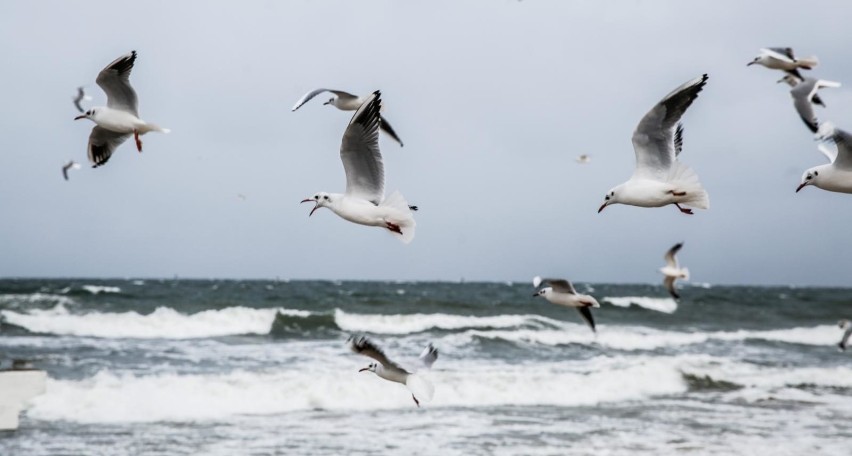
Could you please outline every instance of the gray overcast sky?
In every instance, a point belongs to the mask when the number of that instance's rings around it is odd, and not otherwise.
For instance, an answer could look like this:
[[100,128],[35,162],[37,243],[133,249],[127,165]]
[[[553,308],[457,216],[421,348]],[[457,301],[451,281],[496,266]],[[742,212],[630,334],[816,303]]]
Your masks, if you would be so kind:
[[[824,93],[819,118],[852,130],[851,2],[809,2],[809,17],[798,16],[800,2],[566,1],[276,1],[208,2],[143,1],[0,2],[0,69],[5,105],[0,117],[0,276],[148,276],[427,280],[526,280],[537,274],[566,276],[578,281],[657,282],[664,251],[677,241],[686,241],[681,257],[696,281],[711,283],[849,285],[852,268],[852,196],[808,188],[795,195],[802,171],[825,161],[797,116],[778,72],[746,65],[762,46],[792,46],[800,56],[817,54],[822,62],[811,74],[848,85]],[[406,246],[377,229],[353,225],[322,209],[308,219],[309,206],[298,201],[318,191],[344,191],[345,183],[338,150],[349,115],[315,100],[293,114],[289,109],[303,93],[320,86],[362,93],[382,89],[386,115],[407,145],[402,149],[383,135],[387,192],[398,189],[419,208],[416,240]],[[686,217],[671,207],[650,210],[616,205],[597,215],[605,191],[630,177],[635,162],[630,137],[637,122],[660,98],[680,84],[705,72],[711,75],[707,87],[685,116],[684,162],[696,170],[710,195],[711,208]],[[127,141],[102,169],[83,168],[64,183],[59,167],[70,158],[85,164],[91,121],[76,121],[70,98],[77,86],[86,83],[97,107],[106,97],[93,81],[101,67],[134,48],[139,54],[131,79],[139,95],[141,118],[173,129],[170,135],[147,134],[142,155]],[[584,152],[594,157],[590,166],[577,166],[573,159]]]

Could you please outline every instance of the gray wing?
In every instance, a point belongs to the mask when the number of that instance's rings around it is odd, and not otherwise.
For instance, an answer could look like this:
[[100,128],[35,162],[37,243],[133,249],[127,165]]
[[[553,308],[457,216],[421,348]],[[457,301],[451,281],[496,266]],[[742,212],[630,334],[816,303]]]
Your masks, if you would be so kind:
[[397,364],[389,360],[382,350],[377,347],[374,343],[365,337],[362,336],[357,338],[350,338],[350,347],[353,352],[372,358],[381,364],[387,369],[395,370],[403,372],[408,372]]
[[84,100],[85,96],[84,88],[82,86],[77,88],[78,91],[76,96],[73,101],[75,106],[78,111],[82,113],[85,112],[85,111],[80,103]]
[[344,166],[347,180],[346,195],[365,199],[377,205],[382,201],[384,194],[384,175],[382,158],[379,148],[378,140],[380,120],[381,98],[380,92],[376,91],[368,98],[356,112],[350,122],[344,134],[340,151],[340,155]]
[[850,335],[852,335],[852,326],[850,326],[850,327],[846,329],[841,340],[838,345],[843,350],[845,350],[847,346],[848,340],[850,339]]
[[786,48],[762,48],[760,51],[764,54],[776,59],[792,63],[796,60],[788,54],[788,49],[791,55],[792,53],[792,49]]
[[679,295],[676,290],[675,285],[676,278],[674,277],[666,276],[664,280],[664,284],[666,288],[674,299],[679,299]]
[[137,56],[136,51],[130,53],[118,58],[101,71],[96,80],[97,84],[102,88],[107,95],[107,106],[111,108],[129,112],[138,118],[138,105],[137,96],[129,81],[129,77]]
[[98,126],[94,126],[90,135],[88,143],[88,157],[94,168],[101,166],[107,162],[116,148],[131,136],[130,134],[119,133],[108,130]]
[[402,141],[391,126],[384,116],[380,116],[380,122],[381,120],[380,126],[381,130],[388,134],[394,140],[399,143],[400,147],[403,147],[404,145]]
[[68,163],[62,167],[62,173],[65,181],[66,180],[67,182],[68,178],[68,170],[72,167],[74,162],[73,161]]
[[791,60],[795,60],[795,59],[792,48],[786,47],[783,48],[779,47],[777,48],[766,48],[768,49],[775,52],[779,54],[781,54],[787,57]]
[[675,245],[667,251],[664,257],[668,266],[676,268],[678,267],[676,256],[677,252],[682,248],[683,244],[682,242]]
[[680,125],[680,119],[706,84],[709,77],[705,74],[700,77],[691,80],[682,85],[669,94],[645,115],[638,124],[633,134],[632,140],[636,156],[636,168],[634,175],[645,177],[656,178],[664,177],[672,166],[682,147],[682,135],[683,131]]
[[817,80],[812,78],[806,78],[799,84],[790,90],[791,95],[794,101],[794,106],[799,116],[811,132],[816,133],[818,129],[818,121],[814,113],[813,106],[811,100],[817,89]]
[[[832,133],[825,138],[835,144],[836,148],[836,154],[832,162],[836,168],[848,170],[852,169],[852,135],[845,131],[838,128],[832,128]],[[825,125],[830,124],[827,121]]]
[[543,279],[542,282],[547,284],[551,286],[553,290],[559,292],[569,294],[578,294],[570,281],[563,279]]
[[432,366],[438,357],[438,351],[430,342],[427,347],[423,351],[419,357],[419,358],[422,363],[427,369],[431,369]]
[[591,312],[590,307],[578,307],[577,309],[581,316],[589,326],[592,330],[592,331],[596,333],[595,323]]
[[357,96],[344,91],[336,90],[332,89],[318,88],[306,93],[303,97],[299,99],[293,107],[291,111],[295,111],[303,105],[321,93],[326,92],[333,93],[340,98],[357,98]]

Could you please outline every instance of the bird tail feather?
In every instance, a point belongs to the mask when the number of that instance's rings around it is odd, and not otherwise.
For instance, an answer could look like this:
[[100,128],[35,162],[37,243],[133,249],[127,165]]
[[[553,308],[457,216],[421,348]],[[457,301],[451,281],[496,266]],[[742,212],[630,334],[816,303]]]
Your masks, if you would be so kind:
[[393,209],[394,214],[387,220],[399,226],[403,234],[394,233],[402,242],[407,244],[411,242],[415,235],[415,231],[416,223],[408,203],[399,191],[393,191],[380,205],[386,207]]
[[170,133],[170,129],[160,127],[159,125],[151,123],[147,123],[144,127],[139,129],[139,134],[141,135],[150,132],[155,132],[166,133],[164,134]]
[[682,279],[685,280],[689,280],[690,276],[690,274],[688,268],[682,268],[682,273],[683,275]]
[[676,202],[684,205],[701,209],[709,209],[709,197],[699,180],[697,174],[688,166],[680,162],[676,162],[669,177],[669,182],[676,186],[678,192],[683,192],[687,193]]
[[431,401],[434,395],[434,386],[430,381],[420,374],[415,373],[408,376],[406,380],[406,386],[418,401],[427,403]]
[[818,65],[819,61],[816,56],[811,56],[811,57],[796,59],[796,63],[799,68],[807,69],[809,70]]

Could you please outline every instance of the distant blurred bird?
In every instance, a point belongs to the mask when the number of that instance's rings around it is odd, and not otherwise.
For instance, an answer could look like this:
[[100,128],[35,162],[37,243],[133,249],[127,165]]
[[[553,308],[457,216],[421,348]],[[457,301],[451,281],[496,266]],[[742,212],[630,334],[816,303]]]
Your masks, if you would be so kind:
[[819,128],[815,138],[819,141],[833,143],[833,147],[827,147],[823,144],[819,144],[818,148],[828,159],[830,163],[808,169],[803,175],[800,183],[795,192],[797,192],[809,185],[828,191],[842,193],[852,193],[852,135],[836,127],[830,122],[824,122]]
[[[791,87],[795,87],[805,80],[792,74],[787,74],[776,82],[778,83],[785,82]],[[825,107],[825,105],[818,93],[813,95],[812,99],[813,103],[820,106]]]
[[676,299],[680,297],[676,290],[675,283],[677,279],[689,280],[689,270],[686,268],[680,268],[677,261],[676,255],[683,245],[682,242],[675,245],[665,254],[666,266],[660,269],[660,272],[665,276],[664,281],[664,285],[672,297]]
[[845,330],[841,340],[838,345],[841,351],[845,351],[847,347],[847,343],[849,339],[852,334],[852,324],[848,319],[843,319],[838,322],[838,325],[841,330]]
[[170,131],[154,124],[145,122],[138,117],[138,102],[136,93],[130,84],[129,78],[137,56],[136,50],[120,57],[105,67],[98,75],[96,82],[104,91],[107,95],[107,106],[92,108],[73,120],[89,119],[96,123],[89,137],[88,150],[88,157],[94,168],[103,165],[108,161],[115,149],[132,135],[135,137],[138,152],[142,152],[142,142],[138,137],[152,131],[166,133]]
[[[371,363],[366,367],[359,370],[359,372],[369,371],[384,379],[405,385],[411,393],[415,404],[419,407],[421,401],[430,402],[434,394],[434,386],[418,372],[412,373],[387,358],[383,351],[370,340],[365,337],[349,338],[350,349],[354,352],[371,358],[378,362]],[[419,359],[424,369],[430,369],[438,357],[438,350],[430,343],[422,352]]]
[[596,299],[589,295],[579,294],[570,281],[562,279],[543,279],[537,276],[533,280],[534,287],[538,287],[542,284],[549,285],[533,294],[533,297],[541,296],[551,303],[577,309],[583,319],[588,325],[592,331],[596,333],[595,323],[590,308],[599,308],[600,306]]
[[588,155],[584,154],[576,158],[576,162],[580,164],[586,164],[590,163],[591,159]]
[[[328,92],[336,95],[322,104],[334,106],[343,111],[352,111],[356,110],[363,105],[365,99],[344,91],[338,90],[319,88],[306,93],[301,99],[299,99],[292,109],[293,112],[319,94],[324,92]],[[382,115],[381,120],[380,128],[403,147],[403,143],[390,124]]]
[[838,82],[829,81],[810,78],[805,78],[802,82],[794,86],[790,91],[792,97],[794,102],[794,106],[801,119],[812,133],[816,133],[819,127],[818,121],[814,113],[812,101],[814,97],[819,89],[824,87],[833,88],[837,88],[842,85]]
[[240,193],[241,194],[237,194],[237,197],[242,200],[244,201],[246,200],[246,196],[245,195]]
[[81,103],[84,101],[89,101],[93,98],[85,94],[84,88],[85,87],[81,86],[77,88],[77,95],[73,98],[73,102],[77,110],[82,113],[86,110],[83,108]]
[[71,168],[72,169],[76,170],[81,168],[81,165],[72,160],[65,164],[62,168],[62,174],[65,180],[69,180],[68,172]]
[[787,47],[785,48],[764,48],[760,49],[760,54],[747,64],[747,66],[758,64],[767,68],[781,70],[799,79],[803,79],[798,70],[803,69],[809,70],[818,65],[818,59],[814,57],[799,59],[795,58],[792,48]]

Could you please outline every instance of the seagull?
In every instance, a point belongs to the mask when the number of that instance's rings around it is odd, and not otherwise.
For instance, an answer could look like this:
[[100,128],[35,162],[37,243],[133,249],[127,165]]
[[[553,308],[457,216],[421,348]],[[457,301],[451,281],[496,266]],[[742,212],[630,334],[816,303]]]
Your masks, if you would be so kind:
[[[434,394],[434,386],[424,377],[418,373],[413,373],[406,370],[387,358],[383,351],[370,340],[365,337],[349,338],[350,349],[356,353],[370,357],[376,361],[359,370],[359,372],[369,371],[386,380],[403,384],[408,388],[416,405],[419,407],[421,401],[427,402],[431,401]],[[425,369],[430,369],[438,356],[438,351],[430,342],[418,358]]]
[[137,56],[136,51],[132,51],[112,62],[100,72],[96,80],[97,84],[102,88],[107,95],[107,107],[94,107],[73,120],[89,119],[96,123],[89,137],[88,150],[88,157],[94,168],[100,166],[107,162],[116,148],[121,144],[133,133],[138,151],[142,152],[142,142],[138,137],[152,131],[166,133],[170,131],[154,124],[145,122],[138,117],[138,109],[137,96],[129,81],[129,77]]
[[805,171],[796,192],[798,192],[808,185],[812,185],[827,191],[843,193],[852,193],[852,135],[836,127],[830,122],[824,122],[819,128],[815,137],[819,141],[831,142],[835,145],[832,149],[821,144],[817,148],[829,159],[830,163],[814,167]]
[[62,168],[62,174],[65,180],[67,181],[69,180],[68,173],[69,170],[72,169],[76,170],[81,168],[81,165],[72,160],[65,164]]
[[[776,82],[778,83],[786,82],[792,89],[805,80],[792,74],[787,74]],[[817,105],[824,107],[826,106],[819,96],[819,94],[815,93],[812,98],[812,102]]]
[[534,293],[533,297],[543,296],[549,303],[576,308],[582,317],[594,333],[596,333],[595,323],[589,307],[599,308],[600,306],[596,299],[589,295],[579,294],[570,281],[562,279],[543,279],[537,276],[533,280],[534,287],[538,287],[543,283],[550,286],[541,289]]
[[[343,111],[356,111],[365,101],[363,98],[344,91],[338,90],[319,88],[306,93],[294,106],[291,110],[294,112],[317,95],[324,92],[328,92],[336,95],[322,104],[334,106]],[[402,147],[403,143],[391,126],[382,115],[381,120],[380,128],[398,143]]]
[[85,112],[81,104],[82,101],[89,101],[93,98],[85,94],[84,88],[85,87],[81,86],[77,88],[77,95],[73,98],[73,102],[77,110],[82,113]]
[[801,59],[795,59],[792,48],[786,48],[764,48],[760,49],[760,54],[751,61],[747,65],[759,64],[767,68],[781,70],[799,79],[803,79],[798,70],[799,68],[809,70],[818,65],[818,58],[812,57]]
[[825,87],[836,88],[842,86],[839,82],[828,81],[811,78],[805,78],[802,82],[793,87],[790,92],[794,102],[794,106],[800,117],[805,124],[813,133],[817,132],[819,125],[813,110],[812,101],[818,89]]
[[841,340],[838,345],[841,351],[845,351],[847,346],[847,342],[852,334],[852,324],[848,319],[843,319],[838,322],[838,325],[841,330],[845,330]]
[[705,74],[683,84],[668,95],[646,114],[638,124],[633,134],[632,141],[636,156],[636,169],[629,180],[611,189],[605,196],[604,202],[599,209],[599,213],[609,205],[618,203],[644,207],[661,207],[673,203],[682,213],[693,215],[692,209],[682,208],[681,204],[706,210],[709,206],[709,198],[693,170],[676,159],[682,150],[683,130],[680,119],[705,85],[709,76]]
[[689,272],[687,268],[680,268],[676,256],[677,252],[682,248],[684,242],[680,242],[668,250],[664,257],[667,265],[660,269],[660,271],[665,277],[663,283],[673,298],[678,300],[680,297],[676,290],[675,283],[677,279],[689,280]]
[[586,164],[590,163],[591,159],[587,154],[583,154],[576,158],[576,162],[580,164]]
[[340,152],[347,180],[346,190],[345,194],[320,192],[311,197],[304,199],[301,203],[312,202],[316,203],[309,216],[319,208],[326,207],[345,220],[362,225],[382,227],[397,235],[401,241],[407,244],[414,238],[416,224],[412,212],[417,207],[409,205],[397,190],[384,199],[384,173],[382,159],[378,143],[378,131],[380,123],[381,95],[377,90],[365,102],[353,116],[343,136]]

